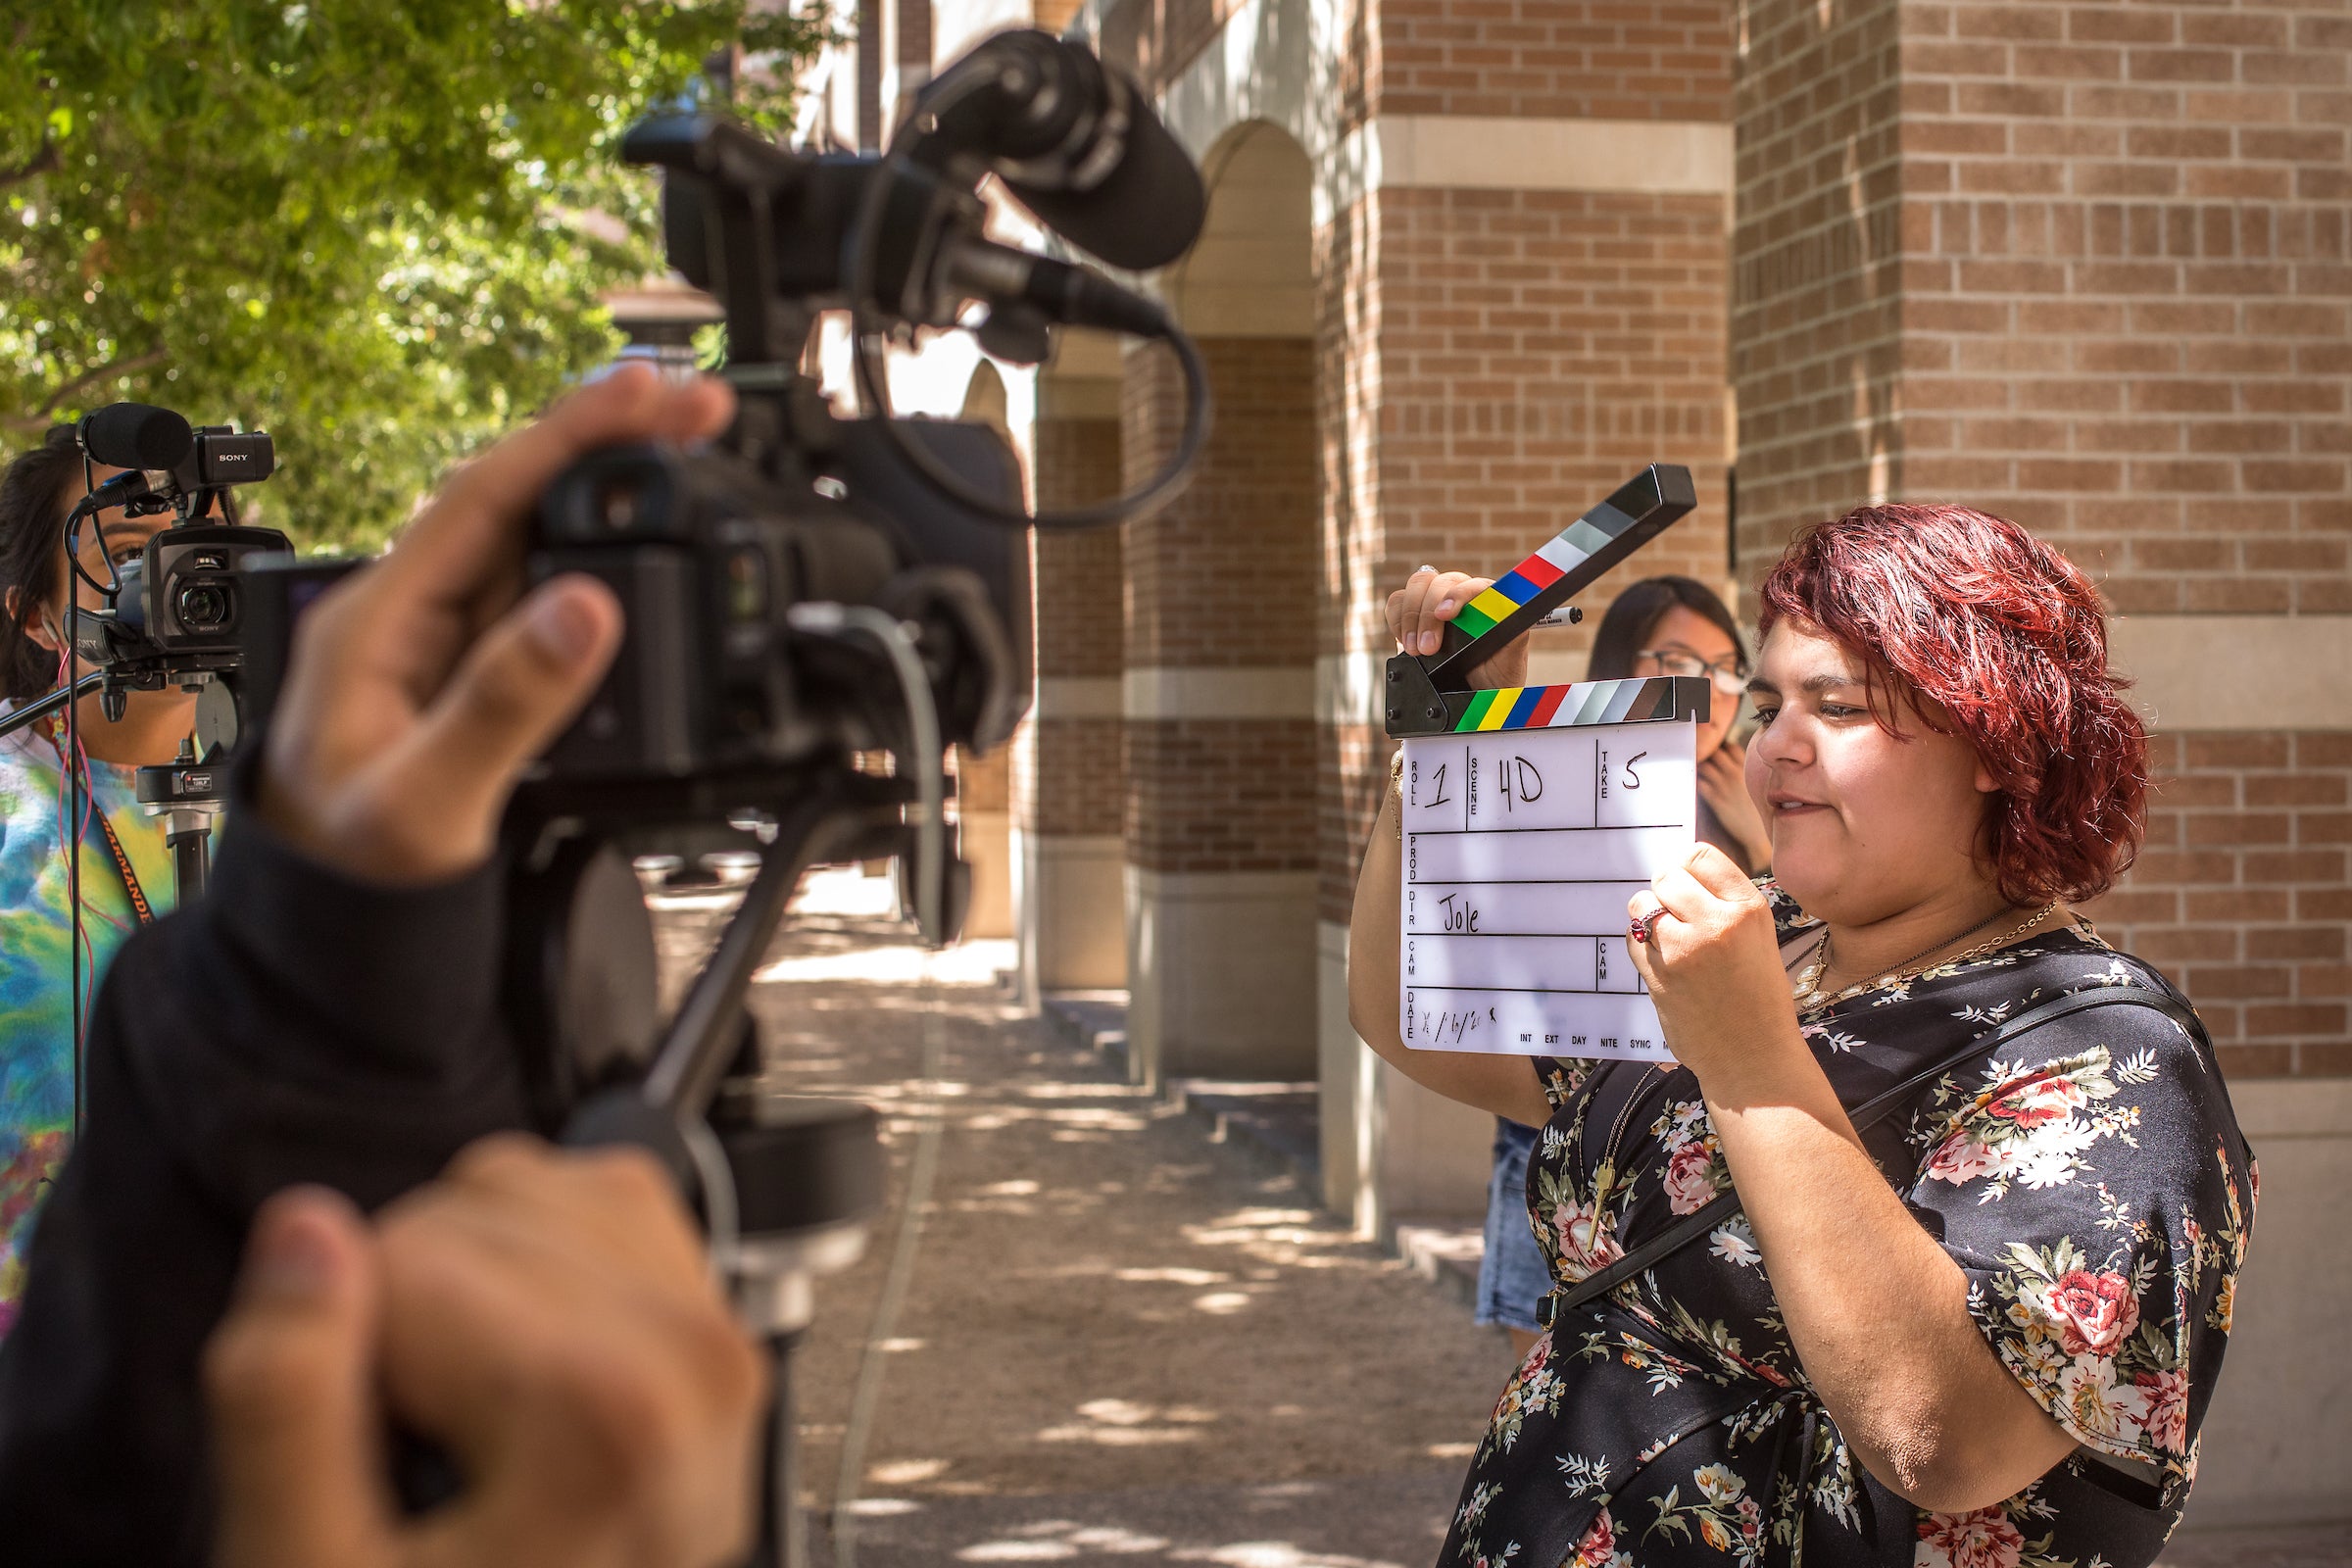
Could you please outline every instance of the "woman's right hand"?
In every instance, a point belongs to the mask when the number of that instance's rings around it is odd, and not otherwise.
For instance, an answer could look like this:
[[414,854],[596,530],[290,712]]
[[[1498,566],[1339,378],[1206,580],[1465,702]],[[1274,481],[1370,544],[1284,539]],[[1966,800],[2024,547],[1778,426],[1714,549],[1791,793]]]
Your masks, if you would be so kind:
[[[1391,630],[1403,652],[1420,657],[1432,657],[1442,649],[1445,625],[1457,617],[1461,607],[1493,584],[1493,580],[1423,565],[1410,575],[1402,588],[1388,597],[1387,613]],[[1528,643],[1524,634],[1467,672],[1471,686],[1482,688],[1505,688],[1525,685],[1528,665]]]

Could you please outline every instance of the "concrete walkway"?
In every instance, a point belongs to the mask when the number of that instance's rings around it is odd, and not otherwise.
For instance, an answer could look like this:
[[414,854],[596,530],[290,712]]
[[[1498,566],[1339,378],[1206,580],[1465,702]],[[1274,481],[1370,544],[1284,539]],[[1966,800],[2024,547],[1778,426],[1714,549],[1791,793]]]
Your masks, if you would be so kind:
[[[1019,1013],[996,978],[1013,962],[1009,944],[975,943],[929,959],[906,943],[885,883],[848,871],[815,876],[753,995],[778,1088],[864,1100],[885,1111],[890,1197],[862,1261],[818,1286],[819,1316],[797,1360],[813,1561],[889,1568],[919,1563],[1223,1564],[1233,1568],[1427,1568],[1435,1559],[1462,1471],[1511,1361],[1499,1333],[1473,1328],[1461,1300],[1323,1214],[1294,1161],[1239,1136],[1212,1143],[1209,1119],[1145,1097],[1064,1030]],[[2166,1561],[2174,1568],[2331,1568],[2352,1558],[2333,1531],[2182,1539]],[[732,900],[715,894],[655,900],[673,979],[704,951]],[[845,1476],[841,1456],[855,1417],[863,1426],[860,1461]],[[907,1187],[925,1169],[930,1191],[907,1234]]]
[[[863,1565],[1000,1561],[1220,1563],[1242,1568],[1424,1568],[1434,1560],[1468,1454],[1509,1367],[1508,1346],[1400,1263],[1322,1213],[1291,1165],[1237,1139],[1212,1144],[1207,1122],[1137,1092],[1060,1029],[1019,1013],[994,978],[1011,963],[1010,945],[976,943],[929,960],[904,942],[883,882],[823,872],[773,953],[754,996],[779,1087],[860,1099],[885,1110],[891,1196],[863,1261],[818,1287],[819,1318],[798,1359],[815,1562],[834,1560],[829,1532],[863,1345],[877,1338],[879,1386],[845,1523]],[[875,1335],[921,1126],[938,1119],[934,1176],[902,1304]],[[707,945],[729,900],[709,895],[657,899],[666,948],[681,967]],[[940,1058],[935,1082],[922,1069],[927,1043]]]

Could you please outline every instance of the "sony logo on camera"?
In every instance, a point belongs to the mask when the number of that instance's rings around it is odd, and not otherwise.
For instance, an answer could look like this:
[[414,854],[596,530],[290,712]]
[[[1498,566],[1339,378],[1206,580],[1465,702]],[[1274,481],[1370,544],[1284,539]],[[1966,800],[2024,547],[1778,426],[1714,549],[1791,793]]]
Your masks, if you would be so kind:
[[251,483],[267,478],[274,471],[274,446],[268,432],[240,432],[224,427],[196,427],[189,455],[180,466],[179,476],[190,488]]

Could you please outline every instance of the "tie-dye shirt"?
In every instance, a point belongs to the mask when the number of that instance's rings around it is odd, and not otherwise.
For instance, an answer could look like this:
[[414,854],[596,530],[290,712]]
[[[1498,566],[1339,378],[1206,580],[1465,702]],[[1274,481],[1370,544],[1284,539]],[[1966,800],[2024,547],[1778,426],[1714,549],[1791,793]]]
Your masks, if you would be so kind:
[[[46,727],[38,724],[0,739],[0,1336],[14,1323],[24,1284],[24,1256],[37,1207],[68,1151],[74,1103],[68,874],[62,851],[64,808],[60,748]],[[172,906],[174,883],[162,818],[148,816],[135,799],[135,768],[92,760],[90,806],[114,828],[151,907],[159,914]],[[93,813],[82,842],[80,875],[88,948],[82,979],[94,996],[96,978],[137,920],[126,889]]]

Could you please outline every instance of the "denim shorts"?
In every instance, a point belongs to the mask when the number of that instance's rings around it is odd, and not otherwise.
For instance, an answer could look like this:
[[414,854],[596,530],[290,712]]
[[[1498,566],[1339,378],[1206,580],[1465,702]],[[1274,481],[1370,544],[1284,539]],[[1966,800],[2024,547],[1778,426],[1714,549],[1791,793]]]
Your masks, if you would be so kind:
[[1528,1166],[1539,1132],[1498,1116],[1485,1228],[1485,1252],[1481,1263],[1475,1322],[1481,1325],[1499,1325],[1537,1332],[1537,1305],[1554,1286],[1550,1271],[1532,1230],[1527,1200]]

